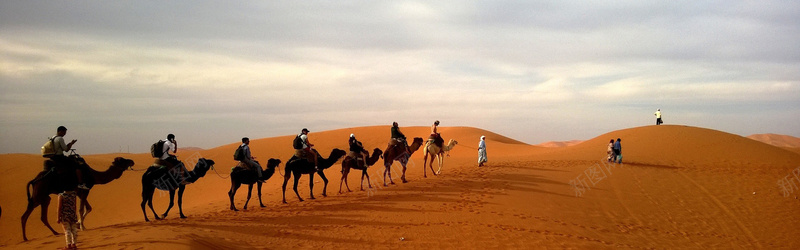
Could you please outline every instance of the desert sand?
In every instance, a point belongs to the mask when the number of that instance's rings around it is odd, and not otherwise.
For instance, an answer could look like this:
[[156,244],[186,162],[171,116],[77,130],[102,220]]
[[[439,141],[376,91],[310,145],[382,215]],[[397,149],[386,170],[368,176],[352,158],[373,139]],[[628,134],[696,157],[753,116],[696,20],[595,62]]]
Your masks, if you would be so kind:
[[[329,180],[327,198],[322,195],[323,181],[317,176],[313,192],[318,199],[300,202],[290,188],[286,192],[288,204],[281,204],[282,171],[286,160],[290,158],[292,135],[251,140],[252,153],[264,164],[269,157],[284,160],[277,172],[263,187],[264,208],[259,207],[255,192],[248,209],[237,212],[228,209],[229,169],[236,164],[231,157],[238,143],[197,151],[178,151],[180,160],[198,156],[215,160],[217,167],[187,189],[184,198],[185,219],[179,219],[176,206],[165,220],[145,222],[140,208],[141,174],[153,162],[148,154],[84,155],[90,165],[104,171],[116,156],[135,160],[134,171],[126,171],[120,179],[105,185],[94,186],[89,200],[95,208],[86,221],[87,230],[79,233],[79,247],[86,249],[308,249],[332,248],[342,249],[567,248],[590,249],[626,248],[643,249],[799,249],[800,243],[797,233],[800,223],[800,190],[782,191],[777,183],[788,176],[798,186],[800,181],[792,178],[792,171],[800,167],[800,153],[717,130],[677,125],[663,125],[631,128],[610,132],[572,146],[558,147],[532,146],[492,132],[470,127],[441,127],[444,140],[455,139],[459,143],[445,160],[441,175],[423,178],[422,150],[413,154],[408,170],[408,183],[399,182],[399,164],[392,165],[396,185],[382,186],[383,160],[368,170],[374,188],[358,191],[360,171],[353,171],[349,177],[351,191],[338,195],[341,164],[324,171]],[[0,221],[0,247],[7,249],[55,249],[64,246],[63,236],[50,234],[39,219],[39,209],[35,210],[27,225],[29,241],[22,242],[20,217],[26,206],[25,184],[41,170],[42,159],[39,155],[0,154],[0,205],[3,209]],[[385,147],[390,134],[388,126],[373,126],[310,133],[310,139],[326,157],[333,148],[346,149],[349,133],[355,133],[368,149]],[[624,160],[622,164],[604,164],[606,145],[611,138],[622,138]],[[487,167],[477,168],[477,145],[481,134],[486,136],[489,160]],[[401,130],[409,137],[427,137],[429,127],[406,127]],[[166,209],[168,199],[165,193],[156,191],[155,208],[160,213]],[[309,198],[308,175],[300,179],[299,192],[303,198]],[[246,187],[236,195],[236,206],[241,209],[246,196]],[[55,204],[50,205],[50,223],[60,232],[64,231],[55,222]],[[585,185],[574,186],[576,179]]]

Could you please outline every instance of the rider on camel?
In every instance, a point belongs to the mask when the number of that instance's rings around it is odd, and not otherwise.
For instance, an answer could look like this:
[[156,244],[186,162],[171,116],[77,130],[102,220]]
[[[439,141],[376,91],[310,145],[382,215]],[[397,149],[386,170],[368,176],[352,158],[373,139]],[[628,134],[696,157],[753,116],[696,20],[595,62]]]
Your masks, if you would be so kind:
[[433,124],[431,128],[431,134],[429,140],[432,140],[437,146],[442,147],[444,142],[442,138],[441,137],[440,133],[438,133],[438,126],[440,122],[437,119]]
[[366,167],[367,166],[366,162],[366,158],[369,157],[369,152],[364,149],[362,143],[356,139],[354,134],[351,134],[349,140],[349,144],[350,156],[355,160],[356,160],[358,165],[362,165],[362,167]]
[[316,170],[319,171],[318,163],[317,160],[317,156],[315,152],[312,148],[315,145],[310,143],[307,136],[310,131],[306,128],[303,128],[301,132],[298,136],[301,142],[300,148],[295,147],[295,156],[300,159],[305,159],[310,162],[313,162]]
[[[56,166],[66,167],[69,169],[74,169],[76,173],[78,185],[77,188],[87,190],[89,189],[83,181],[82,175],[79,164],[75,160],[68,157],[64,155],[64,151],[70,151],[77,140],[73,140],[69,143],[65,143],[63,136],[65,136],[67,132],[67,128],[63,126],[59,126],[57,129],[57,135],[53,138],[53,142],[55,150],[54,155],[50,156],[51,160],[56,163]],[[45,164],[46,170],[51,170],[47,168],[47,164]]]
[[391,129],[391,138],[390,145],[403,145],[405,152],[410,155],[409,148],[406,138],[406,137],[399,129],[398,123],[393,121],[393,125]]

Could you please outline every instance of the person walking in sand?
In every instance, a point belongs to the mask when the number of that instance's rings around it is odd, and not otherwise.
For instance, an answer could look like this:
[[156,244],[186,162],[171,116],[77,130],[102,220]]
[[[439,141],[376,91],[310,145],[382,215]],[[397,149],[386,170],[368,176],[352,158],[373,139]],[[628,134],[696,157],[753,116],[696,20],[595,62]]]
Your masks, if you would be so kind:
[[69,191],[64,191],[58,195],[58,223],[62,224],[65,232],[66,242],[67,246],[61,249],[70,250],[77,249],[77,237],[78,229],[76,207],[76,193],[73,189]]
[[614,144],[613,148],[614,154],[615,154],[617,163],[621,163],[622,159],[621,148],[621,140],[619,137]]
[[662,118],[661,112],[660,109],[656,109],[658,110],[653,114],[656,116],[656,125],[659,125],[663,123]]
[[486,149],[485,136],[481,136],[480,141],[478,147],[478,160],[479,166],[477,167],[481,167],[488,161]]
[[611,139],[607,147],[607,160],[608,162],[612,162],[615,161],[614,146],[614,139]]

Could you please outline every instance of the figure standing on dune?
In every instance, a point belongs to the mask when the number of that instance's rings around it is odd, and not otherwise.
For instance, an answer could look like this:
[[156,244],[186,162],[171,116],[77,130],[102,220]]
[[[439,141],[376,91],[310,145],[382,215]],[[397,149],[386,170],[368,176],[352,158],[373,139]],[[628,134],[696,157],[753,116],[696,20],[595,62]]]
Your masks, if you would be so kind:
[[621,140],[619,137],[614,144],[613,149],[614,153],[616,157],[617,163],[621,163],[622,159],[621,148]]
[[661,112],[660,109],[656,109],[658,110],[653,114],[655,115],[657,119],[656,120],[656,125],[659,125],[663,123],[662,118]]
[[614,139],[612,138],[609,143],[607,147],[607,160],[608,162],[612,162],[615,161],[614,144]]
[[479,166],[477,167],[481,167],[488,161],[486,149],[485,136],[481,136],[478,148],[478,160]]

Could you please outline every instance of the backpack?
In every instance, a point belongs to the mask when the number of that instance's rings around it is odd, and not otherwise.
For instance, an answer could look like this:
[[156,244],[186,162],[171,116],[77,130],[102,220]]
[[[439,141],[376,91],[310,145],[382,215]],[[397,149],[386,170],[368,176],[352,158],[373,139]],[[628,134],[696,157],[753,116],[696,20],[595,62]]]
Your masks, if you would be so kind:
[[233,155],[233,159],[236,161],[241,161],[245,158],[244,157],[243,147],[240,145],[235,151]]
[[296,149],[303,149],[303,142],[299,134],[298,136],[296,136],[293,142],[293,148]]
[[160,140],[153,144],[152,145],[150,150],[151,152],[151,156],[154,158],[161,158],[165,152],[163,149],[164,143],[167,141],[161,140]]
[[55,155],[56,154],[55,149],[55,145],[54,138],[56,137],[52,137],[42,146],[41,151],[42,152],[42,156],[46,158],[49,158]]

